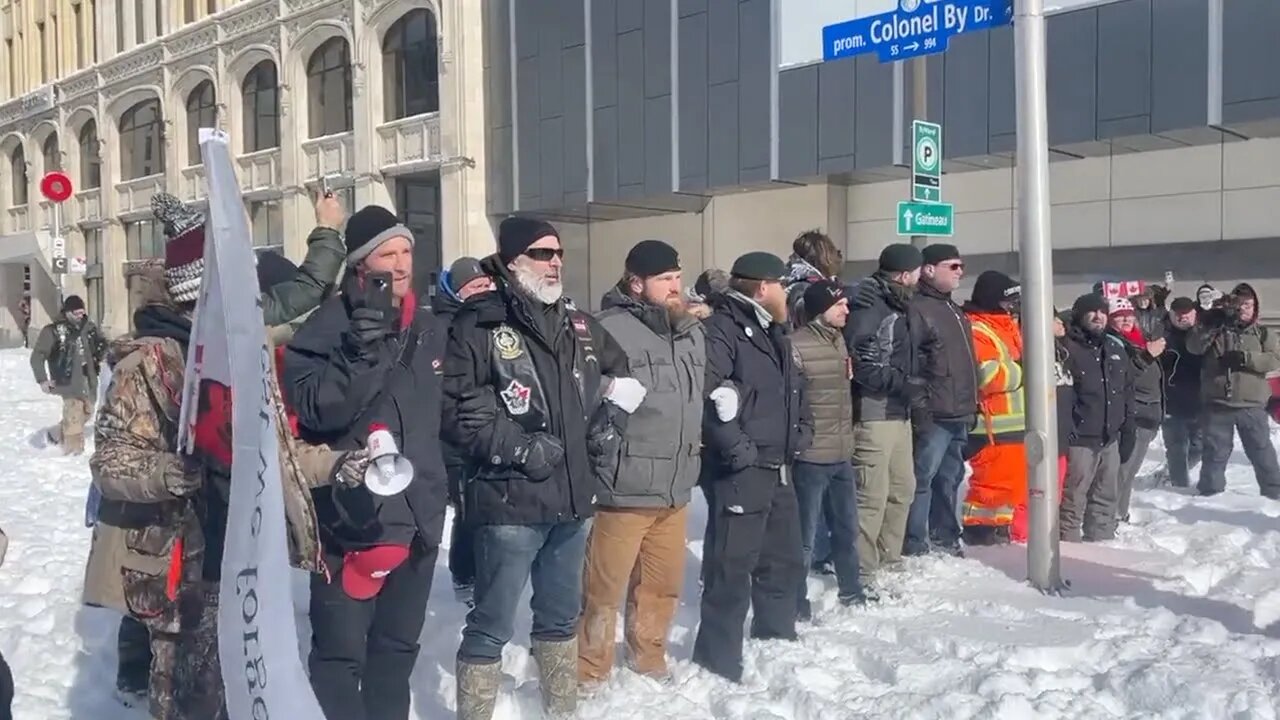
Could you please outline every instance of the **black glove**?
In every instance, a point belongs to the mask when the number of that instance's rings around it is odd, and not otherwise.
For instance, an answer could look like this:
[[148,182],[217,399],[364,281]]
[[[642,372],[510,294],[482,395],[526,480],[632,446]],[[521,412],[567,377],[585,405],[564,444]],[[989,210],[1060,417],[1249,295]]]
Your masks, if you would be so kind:
[[1230,350],[1221,354],[1220,364],[1224,367],[1231,370],[1237,370],[1245,368],[1247,359],[1246,352],[1238,350]]
[[394,334],[394,326],[391,312],[383,309],[364,307],[357,307],[352,312],[350,318],[350,327],[345,336],[346,341],[350,349],[354,351],[362,351],[374,346],[382,340]]
[[465,432],[472,433],[482,428],[493,424],[497,419],[497,412],[491,391],[486,389],[465,393],[460,397],[456,410],[456,419],[460,426]]
[[564,460],[564,449],[560,441],[550,434],[539,432],[524,437],[515,450],[514,456],[515,464],[531,481],[540,482],[547,480]]

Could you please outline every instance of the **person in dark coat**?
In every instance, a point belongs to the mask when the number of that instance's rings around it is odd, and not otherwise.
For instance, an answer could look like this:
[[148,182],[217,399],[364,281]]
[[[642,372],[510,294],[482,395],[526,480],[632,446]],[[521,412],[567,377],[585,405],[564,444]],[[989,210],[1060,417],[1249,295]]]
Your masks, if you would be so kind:
[[[797,498],[790,476],[793,462],[812,444],[813,426],[795,351],[788,336],[787,304],[783,281],[787,270],[779,257],[757,251],[738,258],[732,266],[729,290],[714,300],[714,313],[705,322],[707,352],[705,388],[711,388],[702,431],[712,540],[704,552],[704,586],[692,661],[720,676],[738,683],[742,675],[743,627],[749,608],[752,612],[751,637],[795,640],[796,589],[804,572]],[[727,382],[737,389],[738,402],[727,402],[721,387]]]
[[[469,465],[466,454],[446,441],[442,449],[449,486],[449,495],[454,514],[450,529],[450,541],[448,561],[456,598],[468,606],[472,605],[475,573],[475,558],[471,527],[467,520],[462,491],[467,479]],[[451,267],[440,274],[437,292],[431,300],[436,342],[447,343],[448,332],[458,309],[467,301],[495,289],[493,282],[480,266],[479,260],[471,257],[461,257],[452,263]]]
[[1137,326],[1147,340],[1151,341],[1164,337],[1165,328],[1166,310],[1156,296],[1164,289],[1154,285],[1146,285],[1140,293],[1130,299],[1134,309]]
[[1171,302],[1165,335],[1166,347],[1160,358],[1163,370],[1166,414],[1162,426],[1170,483],[1175,487],[1190,487],[1189,469],[1199,463],[1202,453],[1202,439],[1201,418],[1204,406],[1201,396],[1201,377],[1202,357],[1188,351],[1187,344],[1190,332],[1197,322],[1197,306],[1191,298],[1179,297]]
[[864,587],[873,585],[872,576],[884,566],[900,561],[910,506],[915,495],[916,483],[913,458],[913,420],[917,421],[916,433],[932,433],[928,407],[928,381],[924,374],[931,342],[925,340],[929,326],[910,303],[921,275],[922,251],[907,244],[892,244],[881,252],[878,271],[860,284],[851,304],[851,318],[844,331],[853,362],[854,428],[854,469],[858,474],[859,542],[858,551]]
[[454,317],[445,364],[445,435],[476,467],[463,492],[468,520],[474,527],[476,558],[475,605],[467,619],[457,657],[457,711],[461,720],[486,720],[492,716],[500,684],[503,647],[512,639],[519,601],[527,583],[534,586],[532,652],[539,670],[544,708],[550,713],[572,714],[578,697],[577,627],[581,610],[584,553],[597,490],[596,463],[609,452],[620,452],[617,426],[644,401],[645,387],[631,377],[625,352],[596,321],[563,298],[564,251],[557,230],[545,221],[511,216],[499,225],[498,252],[480,264],[497,288],[464,304]]
[[1072,430],[1068,440],[1068,468],[1060,514],[1060,539],[1071,542],[1107,540],[1115,537],[1117,504],[1121,466],[1119,442],[1132,414],[1132,363],[1122,340],[1107,333],[1109,304],[1101,295],[1091,293],[1078,298],[1072,307],[1072,320],[1064,342],[1067,350],[1066,369],[1071,375],[1073,389]]
[[1187,342],[1188,351],[1203,357],[1201,393],[1206,403],[1204,418],[1204,454],[1198,488],[1201,495],[1214,495],[1225,491],[1225,470],[1238,433],[1264,498],[1280,499],[1280,466],[1271,439],[1266,406],[1272,394],[1266,374],[1280,370],[1280,337],[1259,323],[1260,304],[1256,291],[1248,283],[1241,283],[1217,302],[1214,308],[1200,315],[1200,321],[1190,333]]
[[62,413],[57,440],[65,453],[78,455],[84,453],[84,427],[92,415],[100,367],[106,352],[107,344],[96,324],[88,319],[84,301],[78,295],[69,295],[62,304],[62,317],[42,328],[30,357],[30,364],[36,381],[46,393],[58,395],[62,400]]
[[1164,417],[1164,399],[1162,369],[1159,359],[1167,346],[1163,335],[1150,338],[1140,326],[1141,317],[1131,303],[1121,298],[1111,300],[1109,311],[1109,333],[1123,342],[1133,365],[1132,370],[1133,394],[1133,414],[1121,440],[1121,472],[1116,509],[1118,521],[1127,523],[1129,519],[1129,505],[1135,478]]
[[961,529],[956,519],[957,491],[965,475],[964,450],[978,411],[978,374],[970,319],[950,295],[958,288],[964,273],[964,264],[956,247],[948,244],[935,244],[924,248],[920,283],[911,304],[928,325],[937,342],[924,373],[928,381],[928,398],[920,413],[929,414],[931,422],[918,424],[913,443],[915,494],[909,511],[903,553],[907,555],[923,555],[932,547],[949,554],[959,554]]
[[387,497],[376,495],[361,484],[340,483],[314,491],[326,572],[312,576],[310,610],[313,633],[309,665],[312,686],[327,717],[357,720],[407,720],[410,707],[409,677],[416,661],[447,500],[447,485],[439,440],[441,420],[440,357],[430,343],[431,313],[418,309],[412,282],[413,234],[387,209],[370,205],[351,216],[345,232],[348,272],[339,292],[316,309],[297,332],[285,353],[283,391],[297,414],[301,439],[340,450],[360,450],[376,428],[385,427],[414,468],[411,482],[403,492]]

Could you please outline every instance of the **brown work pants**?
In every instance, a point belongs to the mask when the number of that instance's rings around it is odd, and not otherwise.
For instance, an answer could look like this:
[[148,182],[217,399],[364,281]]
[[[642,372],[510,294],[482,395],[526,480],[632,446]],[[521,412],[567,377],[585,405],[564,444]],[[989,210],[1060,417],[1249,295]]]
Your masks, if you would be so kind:
[[630,665],[636,673],[656,676],[666,675],[666,639],[677,609],[684,571],[687,510],[682,508],[602,509],[596,512],[588,542],[584,567],[584,606],[579,629],[579,678],[585,682],[604,681],[613,666],[617,615],[625,589],[626,598],[625,635]]
[[86,397],[63,397],[63,403],[61,421],[59,427],[59,442],[66,454],[80,455],[84,452],[84,437],[85,427],[93,412],[92,398]]

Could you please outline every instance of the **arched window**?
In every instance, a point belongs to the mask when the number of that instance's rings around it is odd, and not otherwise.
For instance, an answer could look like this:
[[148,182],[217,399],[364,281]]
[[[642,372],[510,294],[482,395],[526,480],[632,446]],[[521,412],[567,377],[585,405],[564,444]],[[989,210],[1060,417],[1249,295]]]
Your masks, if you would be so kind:
[[10,157],[11,163],[12,201],[15,206],[24,206],[28,204],[28,176],[24,148],[19,143],[14,149]]
[[88,120],[81,128],[78,135],[79,160],[80,164],[80,183],[84,189],[90,189],[99,188],[101,184],[101,160],[95,120]]
[[163,126],[162,114],[159,100],[154,98],[137,103],[123,114],[120,121],[121,173],[123,180],[130,180],[164,172]]
[[414,9],[394,23],[383,40],[383,64],[385,111],[386,120],[439,111],[438,52],[435,18],[428,9]]
[[199,128],[216,128],[217,120],[216,96],[213,84],[210,80],[203,80],[195,87],[188,96],[186,102],[186,108],[188,143],[188,165],[197,165],[202,163],[199,145]]
[[58,135],[55,131],[47,137],[42,145],[42,151],[43,171],[46,173],[62,169],[61,156],[58,139]]
[[243,136],[245,152],[253,152],[279,147],[279,97],[277,71],[274,62],[270,60],[264,60],[257,64],[246,76],[242,85]]
[[350,131],[353,127],[352,99],[352,76],[349,47],[345,39],[335,37],[325,42],[312,55],[307,64],[309,107],[309,135],[313,138]]

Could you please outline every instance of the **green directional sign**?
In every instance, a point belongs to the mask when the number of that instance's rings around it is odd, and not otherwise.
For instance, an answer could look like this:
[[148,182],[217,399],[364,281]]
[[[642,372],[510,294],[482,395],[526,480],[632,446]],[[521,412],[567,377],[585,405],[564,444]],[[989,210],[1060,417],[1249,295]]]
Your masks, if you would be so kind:
[[952,204],[942,203],[901,202],[897,203],[897,234],[901,236],[952,236],[954,231],[954,216]]
[[942,137],[942,129],[939,124],[916,120],[912,124],[913,135],[912,176],[912,197],[916,202],[941,203]]

